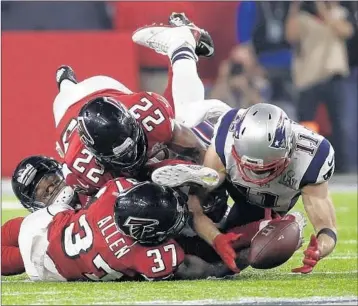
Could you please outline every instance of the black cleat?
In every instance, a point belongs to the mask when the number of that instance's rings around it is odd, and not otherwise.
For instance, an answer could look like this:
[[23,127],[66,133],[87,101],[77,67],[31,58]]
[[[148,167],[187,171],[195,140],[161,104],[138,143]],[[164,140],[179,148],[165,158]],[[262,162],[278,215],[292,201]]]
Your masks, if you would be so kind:
[[59,91],[60,89],[60,85],[63,80],[68,80],[74,83],[75,84],[79,83],[78,82],[76,78],[75,74],[73,70],[70,66],[65,65],[61,65],[56,71],[56,80]]
[[185,26],[192,27],[200,31],[200,37],[197,44],[195,51],[196,55],[199,56],[210,57],[214,55],[214,44],[212,39],[210,35],[207,31],[204,30],[199,28],[193,23],[185,16],[185,13],[176,13],[174,12],[170,15],[169,20],[169,24],[173,26],[178,26],[176,27]]

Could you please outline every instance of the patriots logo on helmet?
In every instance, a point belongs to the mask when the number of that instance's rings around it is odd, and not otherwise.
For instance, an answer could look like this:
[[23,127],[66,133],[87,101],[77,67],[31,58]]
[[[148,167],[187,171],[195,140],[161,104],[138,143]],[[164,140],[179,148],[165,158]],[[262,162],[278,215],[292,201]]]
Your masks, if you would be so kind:
[[129,227],[129,232],[131,236],[139,240],[141,240],[145,235],[155,231],[155,226],[159,224],[159,221],[155,219],[140,218],[134,217],[128,217],[124,224],[124,226]]
[[286,148],[286,131],[285,126],[283,123],[282,117],[277,127],[275,133],[273,140],[270,146],[270,147],[278,149],[282,148]]

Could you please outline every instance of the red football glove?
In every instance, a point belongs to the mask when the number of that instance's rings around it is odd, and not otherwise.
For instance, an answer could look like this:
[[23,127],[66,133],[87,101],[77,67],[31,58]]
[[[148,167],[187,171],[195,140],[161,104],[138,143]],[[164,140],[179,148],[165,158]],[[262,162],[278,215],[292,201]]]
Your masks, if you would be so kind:
[[236,253],[232,246],[232,243],[239,239],[242,235],[243,234],[228,233],[226,234],[220,234],[216,236],[213,242],[213,246],[215,250],[222,259],[227,266],[235,273],[239,273],[240,271],[236,265],[235,261],[236,255]]
[[318,241],[315,235],[311,235],[311,237],[310,242],[308,247],[304,252],[305,258],[304,256],[303,262],[303,266],[299,268],[292,269],[292,272],[297,273],[301,273],[306,274],[312,272],[312,271],[314,267],[320,259],[320,252],[318,249]]

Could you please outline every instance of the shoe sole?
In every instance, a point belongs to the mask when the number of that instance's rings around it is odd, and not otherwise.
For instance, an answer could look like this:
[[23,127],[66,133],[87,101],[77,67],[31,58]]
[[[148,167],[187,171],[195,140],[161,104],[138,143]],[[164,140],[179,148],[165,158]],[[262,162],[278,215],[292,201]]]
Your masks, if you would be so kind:
[[219,174],[213,169],[201,166],[197,166],[177,165],[173,166],[169,165],[157,169],[153,172],[151,177],[153,182],[165,186],[172,187],[176,187],[191,184],[197,184],[203,187],[207,188],[214,187],[218,184],[219,180]]
[[157,34],[169,28],[174,28],[176,27],[169,25],[157,24],[153,24],[151,25],[146,25],[142,27],[139,28],[132,33],[132,38],[133,42],[140,44],[143,39],[142,36],[152,36]]
[[[142,27],[133,32],[132,36],[132,40],[133,42],[143,46],[148,47],[155,50],[157,52],[162,54],[166,54],[166,52],[158,52],[155,47],[155,43],[151,43],[151,38],[159,34],[163,31],[170,29],[178,29],[182,27],[178,27],[170,25],[164,25],[152,24],[154,25],[150,25]],[[188,26],[184,26],[184,27],[189,29],[194,39],[195,43],[196,46],[200,37],[200,31],[194,28],[192,28]]]

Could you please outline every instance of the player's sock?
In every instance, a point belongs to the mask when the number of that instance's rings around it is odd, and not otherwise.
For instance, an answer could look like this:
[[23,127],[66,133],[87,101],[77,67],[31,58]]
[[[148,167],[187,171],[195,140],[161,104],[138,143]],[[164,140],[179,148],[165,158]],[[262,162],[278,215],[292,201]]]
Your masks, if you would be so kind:
[[178,60],[183,59],[190,59],[195,61],[196,62],[198,58],[197,57],[191,45],[187,44],[183,44],[183,45],[178,48],[177,48],[172,51],[169,48],[168,54],[170,57],[172,65]]

